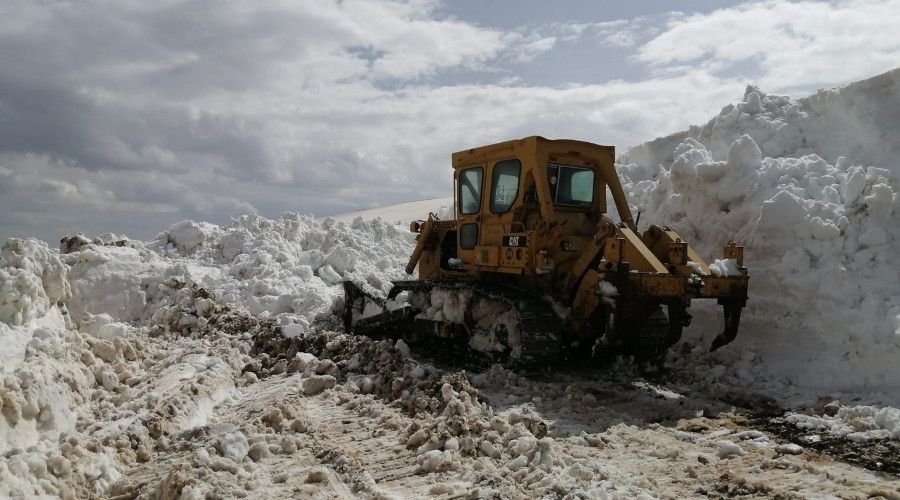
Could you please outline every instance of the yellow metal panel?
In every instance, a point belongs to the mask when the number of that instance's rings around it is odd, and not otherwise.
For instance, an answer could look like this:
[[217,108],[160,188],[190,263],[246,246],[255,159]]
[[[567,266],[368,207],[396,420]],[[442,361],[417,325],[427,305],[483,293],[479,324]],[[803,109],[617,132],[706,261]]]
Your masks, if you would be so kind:
[[[551,155],[561,158],[576,158],[580,160],[588,160],[596,166],[595,187],[593,211],[598,214],[606,212],[606,189],[609,188],[622,220],[633,228],[633,220],[614,166],[615,151],[612,146],[604,146],[576,140],[551,140],[535,136],[455,152],[452,156],[452,165],[455,170],[472,166],[486,166],[500,160],[518,158],[522,163],[522,179],[532,174],[540,205],[541,217],[548,222],[555,221],[557,208],[551,203],[545,167]],[[508,220],[507,214],[503,214],[498,217]],[[484,178],[490,179],[489,171]],[[524,180],[520,187],[525,188]]]
[[638,236],[629,228],[620,228],[617,228],[616,236],[625,239],[623,260],[627,262],[631,265],[631,269],[646,272],[669,273],[667,269],[659,259],[649,250]]
[[713,298],[722,297],[731,297],[746,298],[747,294],[748,276],[735,276],[727,277],[709,276],[703,278],[705,285],[701,288],[700,296]]
[[693,294],[688,288],[688,282],[686,277],[669,274],[639,273],[631,273],[628,278],[632,283],[635,291],[645,296],[661,298],[690,298]]
[[[480,241],[483,245],[498,246],[501,244],[502,235],[504,234],[504,225],[494,223],[490,224],[486,223],[482,225],[482,231]],[[497,216],[490,216],[493,218],[497,218]]]
[[[677,232],[668,227],[651,226],[642,236],[642,240],[661,261],[668,262],[668,258],[669,244],[679,241],[684,241]],[[708,265],[692,247],[688,246],[687,251],[687,260],[693,262],[699,266],[703,275],[709,275],[710,273]]]
[[[572,331],[581,332],[581,327],[593,315],[601,300],[599,296],[596,292],[603,275],[593,270],[589,270],[580,284],[577,292],[574,297],[574,301],[569,315],[566,319],[567,325]],[[582,332],[584,334],[588,334],[593,332]]]
[[743,246],[738,246],[732,241],[724,248],[723,257],[726,259],[735,259],[738,266],[743,268]]
[[526,267],[528,260],[528,252],[526,247],[500,247],[499,258],[499,266],[516,267]]
[[406,274],[412,274],[425,248],[430,242],[429,240],[431,235],[434,224],[434,220],[430,215],[428,219],[421,228],[420,233],[417,237],[417,244],[405,268]]
[[499,247],[491,246],[475,246],[475,263],[480,266],[495,266],[499,265],[499,261],[498,257],[499,251]]

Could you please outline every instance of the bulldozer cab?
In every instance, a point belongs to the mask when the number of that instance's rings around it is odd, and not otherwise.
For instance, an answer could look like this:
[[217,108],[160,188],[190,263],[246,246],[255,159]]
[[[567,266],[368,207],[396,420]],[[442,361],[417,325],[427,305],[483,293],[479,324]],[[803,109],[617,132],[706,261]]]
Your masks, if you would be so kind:
[[[631,215],[613,166],[615,148],[570,140],[550,140],[534,136],[458,152],[451,155],[454,172],[456,219],[456,234],[447,235],[456,239],[455,257],[469,270],[527,273],[540,258],[535,252],[549,233],[566,236],[563,251],[577,252],[582,238],[591,237],[598,221],[607,212],[607,188],[611,193],[623,221],[631,225]],[[441,247],[450,250],[446,241]]]

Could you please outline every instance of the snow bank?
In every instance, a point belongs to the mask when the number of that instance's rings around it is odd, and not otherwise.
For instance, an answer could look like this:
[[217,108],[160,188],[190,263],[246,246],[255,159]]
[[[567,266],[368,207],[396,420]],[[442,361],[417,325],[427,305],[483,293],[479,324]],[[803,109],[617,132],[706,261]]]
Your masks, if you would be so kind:
[[349,223],[288,213],[274,220],[255,215],[244,215],[223,226],[187,220],[178,222],[146,245],[125,239],[104,245],[95,240],[64,255],[74,296],[69,302],[69,311],[81,328],[91,315],[107,315],[115,322],[141,322],[151,320],[163,307],[171,305],[170,285],[173,281],[201,285],[219,300],[243,308],[259,318],[276,318],[289,333],[295,335],[308,331],[317,320],[328,321],[333,307],[339,306],[343,295],[341,281],[351,278],[372,294],[385,295],[393,280],[406,276],[402,269],[415,239],[407,230],[379,220],[357,219]]
[[[72,409],[83,401],[93,377],[72,353],[71,345],[78,340],[68,337],[70,323],[65,303],[73,295],[67,279],[67,268],[58,255],[43,242],[33,239],[10,239],[0,249],[0,456],[11,448],[29,448],[43,440],[54,441],[58,436],[74,427],[76,418]],[[0,470],[7,465],[0,461]],[[0,473],[0,484],[5,478]]]
[[350,223],[328,219],[318,220],[308,216],[288,213],[273,221],[257,215],[240,216],[224,227],[190,221],[179,222],[146,246],[171,266],[177,266],[178,270],[169,274],[183,274],[212,292],[221,300],[244,307],[254,316],[276,318],[294,334],[303,333],[323,314],[327,316],[343,297],[342,280],[351,279],[361,284],[368,292],[384,296],[391,287],[391,280],[405,276],[402,270],[414,239],[408,230],[377,220],[356,219]]
[[[834,90],[823,90],[803,99],[767,95],[755,87],[748,87],[742,102],[727,106],[705,125],[634,147],[620,157],[618,167],[633,209],[642,209],[642,221],[670,225],[708,257],[721,256],[721,246],[733,239],[745,245],[745,263],[751,272],[750,299],[740,334],[730,349],[755,351],[768,373],[804,387],[837,390],[878,390],[894,394],[900,386],[900,246],[900,139],[895,132],[900,124],[900,69]],[[694,319],[695,327],[718,322],[711,316]],[[716,264],[718,272],[729,273],[728,265]]]
[[33,239],[10,239],[0,247],[0,372],[11,372],[25,359],[27,346],[36,333],[43,338],[54,337],[56,333],[65,329],[67,314],[64,304],[71,296],[72,292],[66,277],[67,269],[60,259],[44,242]]

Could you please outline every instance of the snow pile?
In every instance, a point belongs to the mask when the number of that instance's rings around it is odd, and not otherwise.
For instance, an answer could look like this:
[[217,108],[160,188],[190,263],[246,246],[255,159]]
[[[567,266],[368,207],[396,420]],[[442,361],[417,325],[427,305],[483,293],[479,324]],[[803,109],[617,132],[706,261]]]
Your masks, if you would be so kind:
[[391,280],[405,277],[402,269],[414,240],[412,233],[380,220],[365,220],[358,218],[349,223],[327,219],[321,221],[307,216],[288,213],[273,221],[257,215],[240,216],[224,227],[190,221],[179,222],[146,246],[171,264],[182,266],[185,273],[228,303],[242,305],[254,316],[278,318],[290,334],[303,333],[324,313],[328,314],[344,294],[340,282],[349,279],[361,284],[369,293],[384,296],[391,286]]
[[[745,264],[751,273],[750,298],[739,337],[730,349],[755,351],[764,371],[802,387],[836,390],[879,390],[889,394],[900,389],[900,267],[896,258],[900,250],[900,139],[895,132],[900,124],[900,69],[835,90],[822,91],[803,99],[769,95],[749,86],[742,102],[727,106],[706,125],[632,148],[620,158],[618,168],[633,208],[643,210],[642,220],[672,226],[706,258],[718,257],[731,238],[745,246]],[[718,274],[731,274],[734,266],[721,260],[712,266]],[[694,325],[717,324],[713,316],[695,318]]]
[[162,285],[170,276],[185,274],[185,269],[177,269],[154,252],[147,249],[140,243],[134,243],[128,246],[118,246],[89,244],[75,252],[61,255],[69,267],[68,278],[74,294],[68,305],[72,318],[79,325],[92,319],[90,315],[107,314],[113,322],[134,322],[148,319],[156,309],[155,300],[167,301]]
[[[106,245],[95,242],[81,245],[63,257],[70,268],[69,277],[74,295],[68,306],[72,316],[81,327],[92,315],[105,314],[114,322],[146,322],[164,314],[163,309],[171,305],[170,291],[173,280],[202,286],[226,303],[241,307],[261,318],[276,318],[290,336],[306,332],[318,321],[330,321],[332,309],[339,305],[344,293],[339,283],[351,278],[373,294],[385,296],[393,279],[405,277],[402,269],[413,242],[413,234],[379,220],[365,221],[361,219],[348,223],[287,213],[274,221],[257,215],[242,216],[223,227],[202,222],[180,221],[146,244],[121,239]],[[200,315],[183,321],[197,322],[208,305],[201,305]]]

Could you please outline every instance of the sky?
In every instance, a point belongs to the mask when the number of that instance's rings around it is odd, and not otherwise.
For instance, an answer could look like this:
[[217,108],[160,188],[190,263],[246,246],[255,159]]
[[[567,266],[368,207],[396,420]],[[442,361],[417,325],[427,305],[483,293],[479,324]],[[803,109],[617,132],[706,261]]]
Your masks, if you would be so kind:
[[78,231],[92,236],[109,232],[146,240],[183,218],[224,224],[233,216],[254,211],[273,218],[286,210],[322,215],[450,195],[449,157],[453,151],[531,135],[584,140],[623,148],[705,122],[728,103],[740,100],[748,83],[770,93],[802,95],[887,71],[900,65],[900,0],[868,0],[724,2],[485,0],[285,0],[281,1],[5,0],[0,3],[0,238],[33,236],[53,242]]

